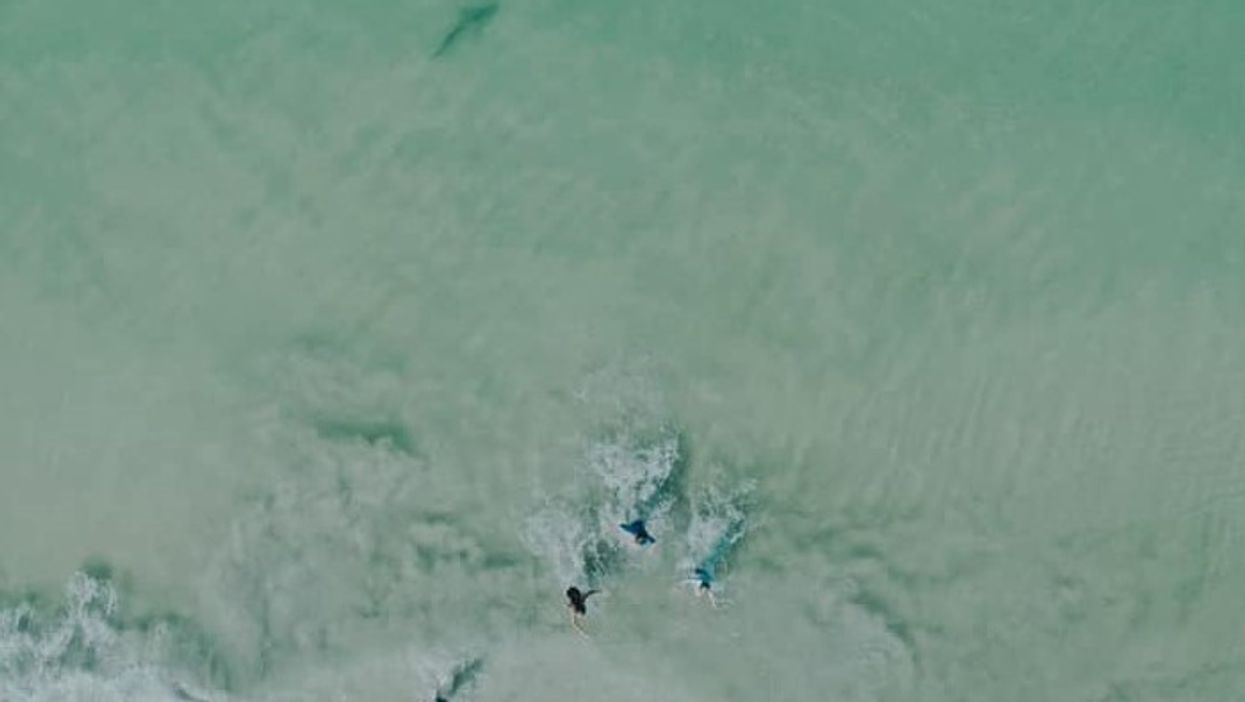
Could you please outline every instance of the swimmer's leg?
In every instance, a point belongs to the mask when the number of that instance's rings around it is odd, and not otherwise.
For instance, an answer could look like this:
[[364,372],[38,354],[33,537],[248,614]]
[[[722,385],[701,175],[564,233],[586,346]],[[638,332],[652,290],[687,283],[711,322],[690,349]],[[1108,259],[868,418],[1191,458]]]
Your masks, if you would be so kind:
[[582,625],[582,615],[573,611],[571,613],[571,625],[580,635],[586,638],[591,638],[585,630]]

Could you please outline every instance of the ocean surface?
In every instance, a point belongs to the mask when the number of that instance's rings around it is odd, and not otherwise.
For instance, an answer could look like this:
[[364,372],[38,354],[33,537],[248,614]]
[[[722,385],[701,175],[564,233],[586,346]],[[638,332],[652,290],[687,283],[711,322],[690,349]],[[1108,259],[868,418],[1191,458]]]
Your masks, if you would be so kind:
[[[448,702],[1203,702],[1245,700],[1245,37],[1241,0],[773,0],[244,1],[0,0],[0,701]],[[571,625],[562,592],[593,588],[580,634]],[[639,518],[657,543],[640,547],[618,526]]]

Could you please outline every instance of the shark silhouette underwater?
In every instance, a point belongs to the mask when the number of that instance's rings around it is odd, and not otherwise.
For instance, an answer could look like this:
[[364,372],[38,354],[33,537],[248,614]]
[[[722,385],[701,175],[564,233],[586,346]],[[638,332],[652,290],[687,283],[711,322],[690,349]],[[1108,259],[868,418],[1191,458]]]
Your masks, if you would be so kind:
[[441,58],[465,37],[472,35],[479,35],[483,30],[494,18],[499,10],[500,4],[495,2],[485,4],[473,5],[460,9],[457,21],[444,36],[436,51],[432,54],[432,58]]

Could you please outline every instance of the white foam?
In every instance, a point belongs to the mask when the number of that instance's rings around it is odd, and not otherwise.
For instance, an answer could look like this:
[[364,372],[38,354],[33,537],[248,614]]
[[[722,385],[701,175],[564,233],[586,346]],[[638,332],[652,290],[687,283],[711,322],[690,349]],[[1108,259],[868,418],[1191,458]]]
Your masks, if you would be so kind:
[[699,490],[692,502],[692,515],[684,539],[683,547],[684,551],[678,565],[681,574],[685,576],[698,567],[707,567],[715,578],[718,570],[748,530],[747,515],[744,507],[754,487],[750,481],[730,492],[724,492],[716,486],[710,485]]
[[116,592],[110,583],[77,572],[65,587],[65,604],[54,613],[43,612],[27,602],[0,611],[0,700],[7,702],[40,702],[88,700],[95,702],[185,702],[189,700],[224,700],[222,696],[207,697],[189,692],[192,686],[178,679],[167,666],[161,651],[164,634],[158,627],[142,634],[120,630],[113,624],[118,605]]
[[656,440],[645,441],[626,435],[591,444],[587,453],[587,466],[602,482],[605,497],[601,511],[602,527],[610,533],[616,532],[619,523],[640,519],[646,520],[650,532],[657,536],[675,497],[667,492],[674,471],[680,458],[679,439],[673,431],[663,430]]
[[585,555],[596,537],[582,516],[578,516],[564,503],[552,502],[527,519],[521,536],[532,552],[547,563],[559,586],[585,583],[587,579]]

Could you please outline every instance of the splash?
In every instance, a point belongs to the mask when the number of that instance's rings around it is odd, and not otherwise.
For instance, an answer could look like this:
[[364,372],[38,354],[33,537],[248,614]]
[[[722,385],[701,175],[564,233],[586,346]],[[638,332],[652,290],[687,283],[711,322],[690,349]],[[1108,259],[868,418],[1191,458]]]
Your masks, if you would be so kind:
[[755,484],[749,482],[731,492],[724,492],[713,486],[703,488],[694,501],[692,515],[686,534],[684,545],[684,557],[680,560],[679,567],[682,572],[691,576],[697,581],[712,583],[718,581],[720,572],[748,530],[747,507]]
[[640,521],[655,538],[662,530],[678,495],[685,463],[680,434],[665,426],[652,438],[623,435],[592,444],[588,449],[587,466],[599,479],[604,490],[601,514],[603,530],[613,534],[622,526]]
[[560,586],[576,585],[593,587],[622,569],[628,559],[623,544],[629,540],[651,545],[667,525],[672,508],[680,499],[686,464],[682,435],[664,425],[654,432],[620,431],[608,438],[590,443],[585,452],[582,480],[564,495],[552,497],[526,521],[523,538],[530,551],[547,564]]
[[567,501],[555,500],[531,516],[526,522],[523,538],[532,552],[548,565],[559,587],[574,585],[596,586],[617,567],[620,556],[614,543],[602,538],[593,509],[588,508],[576,510]]
[[423,454],[420,438],[406,417],[403,399],[391,390],[400,380],[400,364],[355,356],[308,341],[308,349],[296,348],[256,363],[271,381],[270,404],[255,412],[252,425],[257,447],[272,472],[268,486],[248,498],[231,522],[231,538],[220,546],[204,574],[202,605],[235,659],[243,684],[292,675],[307,658],[352,661],[369,649],[416,643],[425,648],[459,645],[493,627],[509,625],[516,608],[494,585],[520,562],[508,545],[490,541],[487,528],[476,528],[480,515],[464,506],[446,466]]
[[134,701],[157,702],[223,700],[223,696],[208,697],[185,680],[190,674],[176,671],[172,658],[178,636],[170,622],[160,622],[153,626],[128,626],[120,619],[117,592],[109,581],[78,572],[66,584],[63,603],[56,607],[32,597],[0,611],[0,699],[10,702],[46,702],[51,700]]

